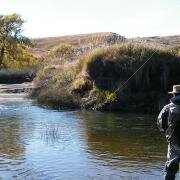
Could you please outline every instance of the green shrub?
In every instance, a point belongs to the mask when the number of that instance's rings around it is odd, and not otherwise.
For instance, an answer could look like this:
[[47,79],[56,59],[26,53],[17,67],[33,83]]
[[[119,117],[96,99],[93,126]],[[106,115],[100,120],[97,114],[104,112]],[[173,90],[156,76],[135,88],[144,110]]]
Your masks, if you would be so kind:
[[19,70],[30,68],[32,68],[38,65],[38,59],[36,58],[30,53],[28,51],[26,48],[18,47],[17,46],[16,53],[16,54],[12,56],[9,54],[5,54],[4,61],[4,65],[6,69]]
[[101,90],[97,88],[93,88],[90,92],[88,98],[88,100],[90,100],[94,102],[94,104],[99,104],[108,103],[112,103],[116,101],[117,100],[117,96],[116,92],[113,92]]
[[57,46],[56,46],[50,50],[49,55],[53,58],[59,58],[63,61],[67,61],[66,60],[70,61],[73,57],[75,54],[75,49],[72,45],[68,44],[61,44]]

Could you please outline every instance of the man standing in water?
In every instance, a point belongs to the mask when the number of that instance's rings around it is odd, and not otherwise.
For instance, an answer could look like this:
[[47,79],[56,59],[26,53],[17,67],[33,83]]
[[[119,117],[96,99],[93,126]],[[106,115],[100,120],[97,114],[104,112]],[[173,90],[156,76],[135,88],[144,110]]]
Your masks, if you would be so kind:
[[170,104],[166,105],[161,111],[158,117],[158,125],[160,130],[165,132],[166,137],[168,144],[167,160],[165,168],[165,180],[173,180],[175,179],[175,175],[179,168],[180,156],[180,85],[174,85],[173,87],[173,91],[168,93],[173,94],[173,98],[170,99]]

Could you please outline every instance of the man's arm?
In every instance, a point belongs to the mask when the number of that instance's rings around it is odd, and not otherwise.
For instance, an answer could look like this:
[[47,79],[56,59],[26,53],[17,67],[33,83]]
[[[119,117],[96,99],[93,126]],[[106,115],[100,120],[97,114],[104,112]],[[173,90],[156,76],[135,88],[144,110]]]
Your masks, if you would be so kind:
[[157,124],[161,132],[162,131],[166,131],[168,127],[168,119],[169,111],[169,107],[167,104],[161,111],[159,114],[157,121]]

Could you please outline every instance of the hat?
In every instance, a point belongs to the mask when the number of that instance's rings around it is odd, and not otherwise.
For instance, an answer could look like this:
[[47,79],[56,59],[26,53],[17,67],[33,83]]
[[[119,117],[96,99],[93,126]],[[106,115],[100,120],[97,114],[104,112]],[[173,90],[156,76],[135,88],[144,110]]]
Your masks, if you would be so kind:
[[170,94],[176,93],[180,93],[180,85],[174,85],[173,87],[173,91],[171,92],[167,92]]

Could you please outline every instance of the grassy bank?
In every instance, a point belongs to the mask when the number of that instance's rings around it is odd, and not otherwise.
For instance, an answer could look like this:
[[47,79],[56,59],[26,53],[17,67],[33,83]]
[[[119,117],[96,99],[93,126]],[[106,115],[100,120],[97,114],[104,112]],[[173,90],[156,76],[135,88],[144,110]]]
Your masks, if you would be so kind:
[[[38,73],[35,82],[38,88],[32,94],[42,103],[59,107],[61,108],[70,106],[101,110],[112,110],[143,111],[154,112],[159,110],[168,100],[167,91],[171,90],[173,84],[180,84],[180,63],[179,50],[150,48],[134,44],[125,44],[121,45],[115,45],[94,50],[85,54],[73,63],[65,62],[59,66],[53,65],[53,61],[45,65]],[[126,85],[122,87],[123,83],[144,63],[152,56],[152,58],[130,79]]]

